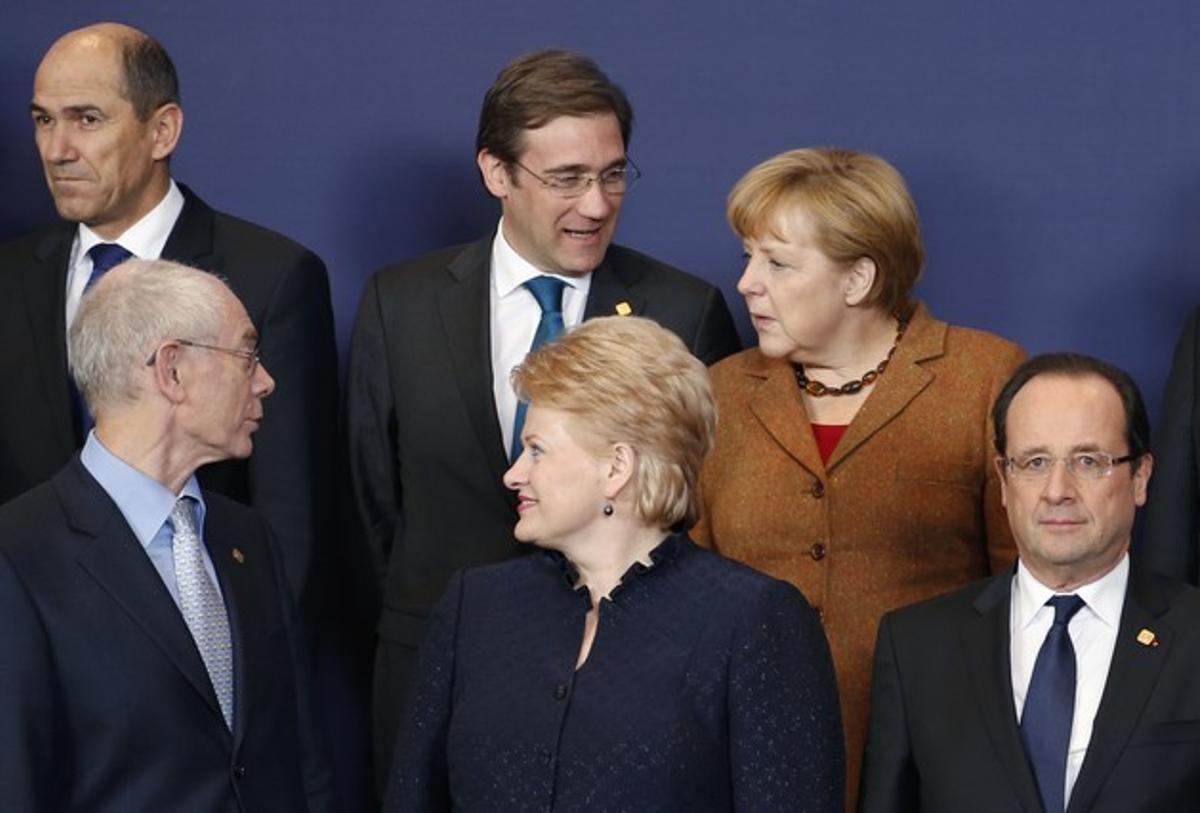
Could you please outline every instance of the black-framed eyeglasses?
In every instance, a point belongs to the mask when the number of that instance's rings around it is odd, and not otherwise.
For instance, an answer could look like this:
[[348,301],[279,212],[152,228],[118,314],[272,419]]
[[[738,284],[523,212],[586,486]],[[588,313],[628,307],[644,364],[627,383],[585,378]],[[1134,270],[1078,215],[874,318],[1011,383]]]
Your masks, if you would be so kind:
[[[252,349],[227,348],[180,338],[175,338],[169,340],[182,346],[213,351],[240,358],[245,362],[247,375],[253,375],[261,361],[260,351],[257,346]],[[156,360],[157,350],[147,359],[146,366],[153,366]]]
[[624,165],[610,168],[600,173],[587,173],[570,171],[539,174],[518,161],[512,163],[539,181],[547,190],[560,197],[567,198],[579,197],[585,194],[594,182],[606,195],[619,196],[624,194],[634,187],[642,173],[628,156]]
[[1069,473],[1077,478],[1091,480],[1104,479],[1112,474],[1114,466],[1130,462],[1138,458],[1140,454],[1129,454],[1117,457],[1105,452],[1097,451],[1083,451],[1060,457],[1037,453],[1020,458],[1006,458],[1005,463],[1015,477],[1026,480],[1039,480],[1047,478],[1060,460],[1064,463]]

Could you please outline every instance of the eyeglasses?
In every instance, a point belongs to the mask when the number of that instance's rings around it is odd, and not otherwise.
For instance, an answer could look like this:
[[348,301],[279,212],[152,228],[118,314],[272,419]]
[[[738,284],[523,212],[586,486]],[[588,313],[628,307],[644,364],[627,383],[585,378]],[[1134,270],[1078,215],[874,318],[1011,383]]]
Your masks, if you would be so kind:
[[1042,454],[1032,454],[1020,459],[1008,457],[1005,462],[1014,477],[1024,480],[1041,480],[1047,478],[1060,460],[1065,464],[1068,472],[1076,478],[1088,480],[1097,480],[1105,478],[1112,474],[1114,466],[1135,460],[1140,454],[1130,454],[1119,457],[1100,451],[1076,452],[1061,458]]
[[[234,348],[226,348],[179,338],[169,340],[182,346],[213,351],[240,358],[245,362],[247,375],[253,375],[261,361],[260,352],[258,347],[249,350]],[[147,359],[146,366],[153,366],[156,360],[157,350]]]
[[535,172],[517,161],[512,162],[539,181],[545,189],[562,198],[576,198],[584,195],[595,182],[605,194],[616,196],[623,195],[633,187],[642,174],[630,158],[626,158],[625,165],[608,169],[598,174],[577,172],[555,172],[544,175]]

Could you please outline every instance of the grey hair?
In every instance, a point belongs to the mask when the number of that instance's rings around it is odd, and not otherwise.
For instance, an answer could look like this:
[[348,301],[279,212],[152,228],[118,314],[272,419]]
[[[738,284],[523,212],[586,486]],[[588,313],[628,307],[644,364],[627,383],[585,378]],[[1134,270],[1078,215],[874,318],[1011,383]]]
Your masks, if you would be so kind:
[[170,261],[130,259],[110,271],[85,295],[69,332],[68,344],[70,373],[94,416],[115,405],[137,401],[140,390],[139,380],[148,360],[162,341],[182,337],[193,341],[214,342],[218,338],[224,316],[223,284],[214,276],[203,271]]

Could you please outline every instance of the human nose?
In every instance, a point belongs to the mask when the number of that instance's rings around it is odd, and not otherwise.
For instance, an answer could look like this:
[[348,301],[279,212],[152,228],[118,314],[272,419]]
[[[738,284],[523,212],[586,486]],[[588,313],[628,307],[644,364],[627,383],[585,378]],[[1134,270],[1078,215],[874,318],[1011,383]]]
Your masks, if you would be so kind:
[[505,486],[511,490],[518,490],[526,481],[526,460],[529,453],[527,449],[523,449],[521,453],[504,474],[502,479]]
[[275,381],[261,361],[256,366],[253,374],[252,383],[253,391],[256,397],[260,398],[264,398],[271,394],[274,390],[276,385]]
[[602,190],[598,178],[594,177],[589,179],[588,187],[577,200],[576,207],[580,214],[591,219],[600,220],[606,218],[619,203]]
[[57,164],[70,162],[77,158],[77,153],[70,137],[69,128],[53,123],[38,131],[37,138],[44,160],[48,162]]
[[744,270],[737,283],[736,288],[739,293],[744,297],[761,294],[762,288],[757,272],[755,256],[751,254],[746,257]]
[[1043,488],[1043,497],[1046,501],[1057,504],[1073,498],[1076,494],[1077,485],[1075,476],[1068,467],[1068,462],[1065,458],[1055,460],[1046,478]]

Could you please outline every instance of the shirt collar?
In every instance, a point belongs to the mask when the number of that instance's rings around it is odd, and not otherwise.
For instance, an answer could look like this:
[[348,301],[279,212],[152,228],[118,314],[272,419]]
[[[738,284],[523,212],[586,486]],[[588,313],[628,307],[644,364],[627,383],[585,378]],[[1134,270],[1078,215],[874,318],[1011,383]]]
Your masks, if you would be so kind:
[[499,298],[504,298],[523,286],[525,282],[539,276],[550,276],[563,281],[568,287],[580,289],[582,278],[544,272],[527,261],[508,243],[503,233],[503,217],[497,227],[492,249],[492,275],[496,293]]
[[139,220],[114,240],[105,240],[84,223],[78,225],[79,257],[83,256],[95,245],[108,242],[117,243],[138,258],[158,258],[184,205],[184,196],[172,178],[167,194],[159,203]]
[[[1127,551],[1114,568],[1099,579],[1082,586],[1072,592],[1080,597],[1091,611],[1103,622],[1115,630],[1119,625],[1129,574],[1129,559]],[[1023,562],[1018,562],[1017,572],[1014,582],[1014,590],[1017,609],[1016,629],[1025,629],[1056,591],[1042,583],[1028,570]]]
[[107,449],[98,439],[93,429],[88,436],[81,453],[81,462],[115,503],[141,545],[147,548],[168,518],[177,500],[185,495],[197,501],[197,527],[203,529],[205,506],[199,486],[193,474],[177,496],[156,480],[125,462]]

